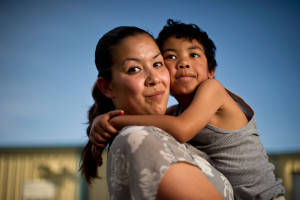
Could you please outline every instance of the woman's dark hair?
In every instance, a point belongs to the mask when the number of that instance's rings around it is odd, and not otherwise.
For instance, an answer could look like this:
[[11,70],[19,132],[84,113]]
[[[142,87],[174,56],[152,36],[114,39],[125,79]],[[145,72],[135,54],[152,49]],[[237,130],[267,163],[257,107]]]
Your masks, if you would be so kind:
[[[96,47],[95,56],[95,62],[98,72],[98,77],[102,77],[111,82],[112,76],[111,71],[111,67],[114,61],[114,51],[121,42],[127,37],[136,35],[145,34],[153,38],[149,33],[141,29],[136,27],[126,26],[122,26],[115,28],[103,35],[103,36],[99,41]],[[115,108],[111,100],[104,95],[102,93],[95,83],[92,90],[92,95],[95,102],[91,107],[88,112],[88,127],[86,131],[87,135],[89,135],[93,121],[98,115],[103,114],[115,109]],[[92,154],[92,143],[89,141],[83,150],[81,157],[80,170],[82,175],[86,181],[90,184],[93,178],[97,178],[97,163]]]
[[208,37],[207,33],[200,29],[197,25],[193,24],[187,24],[172,20],[173,19],[168,19],[167,21],[167,25],[165,25],[159,34],[157,39],[156,40],[160,50],[162,50],[164,43],[168,38],[173,37],[187,39],[191,41],[195,38],[199,43],[203,45],[206,57],[207,57],[209,71],[211,71],[215,69],[217,65],[217,63],[215,59],[215,54],[216,48],[212,40]]

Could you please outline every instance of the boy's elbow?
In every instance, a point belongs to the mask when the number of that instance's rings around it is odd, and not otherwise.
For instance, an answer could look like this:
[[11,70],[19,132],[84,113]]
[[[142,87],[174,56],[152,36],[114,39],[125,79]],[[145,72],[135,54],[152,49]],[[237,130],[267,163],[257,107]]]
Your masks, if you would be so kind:
[[184,131],[183,128],[178,128],[176,131],[177,134],[174,134],[173,137],[180,143],[184,143],[190,140],[192,138],[188,137],[188,136],[185,129]]
[[187,140],[183,137],[176,137],[178,138],[174,138],[180,143],[184,143],[188,141],[189,140]]

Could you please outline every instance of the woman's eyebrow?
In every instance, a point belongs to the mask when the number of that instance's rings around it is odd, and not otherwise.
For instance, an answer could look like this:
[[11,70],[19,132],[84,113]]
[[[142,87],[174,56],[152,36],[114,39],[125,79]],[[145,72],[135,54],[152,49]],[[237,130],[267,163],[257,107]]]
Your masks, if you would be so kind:
[[124,59],[122,63],[123,63],[123,66],[126,62],[130,61],[133,61],[141,63],[139,62],[141,62],[140,59],[132,57],[130,57],[125,59]]
[[138,58],[134,58],[133,56],[133,58],[129,57],[130,58],[127,58],[123,61],[125,61],[129,60],[127,61],[131,60],[135,61],[139,61],[139,59]]
[[[137,58],[131,57],[127,58],[122,62],[124,63],[128,61],[142,62],[141,61],[141,60]],[[154,56],[153,56],[152,60],[156,58],[162,54],[160,52],[158,53]]]
[[152,60],[156,58],[161,55],[161,52],[158,53],[154,56]]

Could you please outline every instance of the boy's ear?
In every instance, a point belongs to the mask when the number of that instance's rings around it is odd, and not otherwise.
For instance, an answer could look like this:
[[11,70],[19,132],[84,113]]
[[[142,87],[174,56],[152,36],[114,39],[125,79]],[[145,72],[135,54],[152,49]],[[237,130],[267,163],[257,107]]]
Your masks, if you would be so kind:
[[208,72],[208,78],[209,78],[213,79],[215,76],[215,68],[211,70]]
[[111,99],[115,98],[115,97],[110,87],[110,82],[102,77],[98,77],[97,81],[97,85],[100,91],[107,97]]

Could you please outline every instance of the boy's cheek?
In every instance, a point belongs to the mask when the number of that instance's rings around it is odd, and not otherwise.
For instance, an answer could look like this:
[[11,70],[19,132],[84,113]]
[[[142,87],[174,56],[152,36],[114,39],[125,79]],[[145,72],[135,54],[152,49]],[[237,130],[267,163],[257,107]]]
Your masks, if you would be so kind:
[[167,69],[169,70],[173,68],[174,68],[174,64],[172,62],[168,61],[165,60],[164,62]]
[[170,77],[174,76],[175,72],[176,74],[176,70],[173,70],[175,69],[171,67],[166,65],[166,67],[170,75]]

